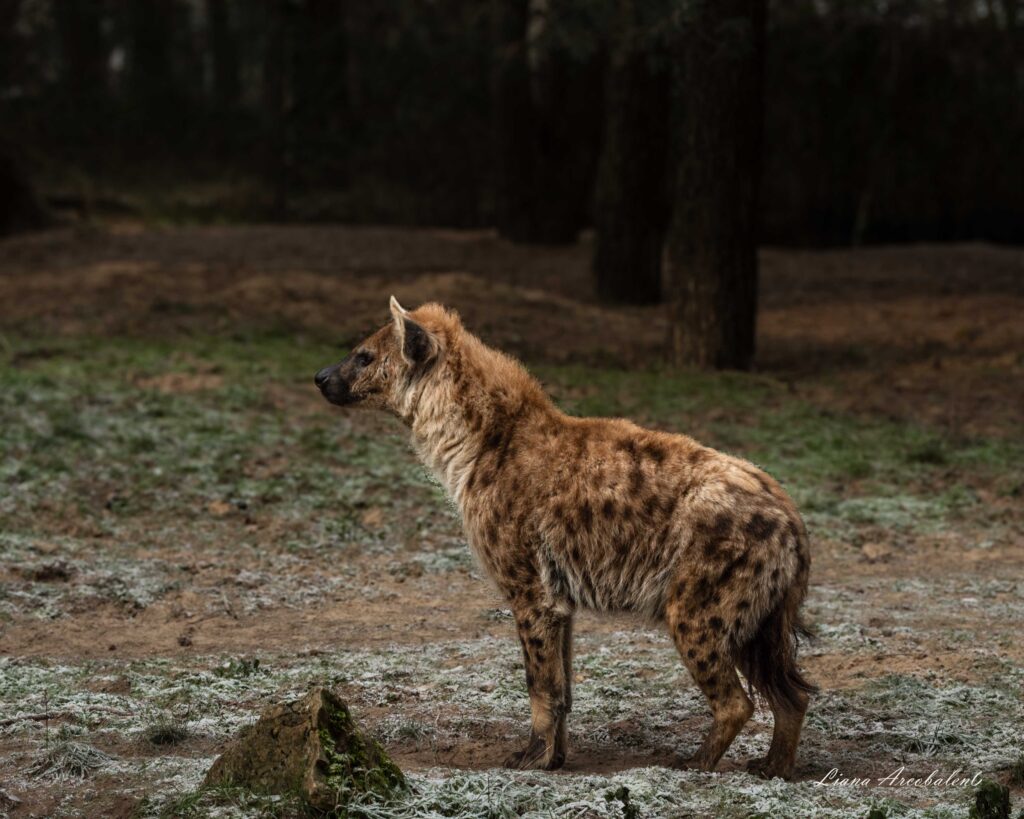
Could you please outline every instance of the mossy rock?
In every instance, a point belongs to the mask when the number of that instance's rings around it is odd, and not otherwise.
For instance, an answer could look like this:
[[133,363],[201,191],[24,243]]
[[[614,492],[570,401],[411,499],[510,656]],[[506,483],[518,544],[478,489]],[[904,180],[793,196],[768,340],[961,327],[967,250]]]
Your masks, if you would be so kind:
[[975,803],[971,808],[969,815],[970,819],[1010,819],[1010,794],[1008,788],[990,780],[982,780],[975,795]]
[[204,786],[234,786],[265,794],[298,794],[316,810],[331,813],[347,804],[354,794],[371,794],[384,800],[406,787],[404,775],[378,744],[359,729],[345,703],[329,690],[317,687],[299,700],[267,708],[254,725],[245,728],[214,763],[204,781]]

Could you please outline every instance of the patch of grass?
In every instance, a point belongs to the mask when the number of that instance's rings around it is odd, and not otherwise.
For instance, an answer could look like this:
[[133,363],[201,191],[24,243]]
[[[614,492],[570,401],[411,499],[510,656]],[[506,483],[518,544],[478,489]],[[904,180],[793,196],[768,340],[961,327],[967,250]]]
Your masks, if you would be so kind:
[[62,741],[42,753],[28,770],[32,775],[54,781],[64,781],[70,779],[83,779],[108,766],[112,760],[108,755],[87,744],[74,741]]
[[228,786],[211,786],[198,788],[165,800],[147,798],[135,813],[140,817],[158,817],[162,819],[205,819],[211,816],[261,817],[261,819],[295,819],[299,817],[314,817],[315,815],[303,801],[294,795],[276,795],[256,794],[243,788]]
[[232,658],[213,669],[213,673],[218,677],[234,679],[246,678],[256,674],[262,673],[259,658]]
[[144,731],[145,740],[150,744],[156,746],[166,746],[177,745],[189,738],[190,733],[186,723],[169,718],[164,718],[156,721],[149,725]]
[[1010,767],[1008,779],[1011,786],[1018,788],[1024,787],[1024,754],[1021,754],[1014,763]]

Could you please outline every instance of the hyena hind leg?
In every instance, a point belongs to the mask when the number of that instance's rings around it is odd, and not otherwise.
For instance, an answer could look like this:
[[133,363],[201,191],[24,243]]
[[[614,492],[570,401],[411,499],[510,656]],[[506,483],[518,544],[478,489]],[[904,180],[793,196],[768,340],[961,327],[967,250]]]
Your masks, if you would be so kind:
[[792,778],[795,767],[796,753],[805,714],[808,706],[809,696],[803,692],[798,692],[794,695],[795,703],[768,701],[773,714],[774,724],[772,740],[766,756],[748,761],[747,770],[768,779],[779,777],[788,780]]
[[753,705],[739,680],[721,618],[713,612],[702,612],[697,619],[685,618],[681,606],[669,613],[668,621],[675,643],[685,665],[704,694],[713,713],[713,723],[699,750],[683,764],[704,771],[712,771],[753,713]]

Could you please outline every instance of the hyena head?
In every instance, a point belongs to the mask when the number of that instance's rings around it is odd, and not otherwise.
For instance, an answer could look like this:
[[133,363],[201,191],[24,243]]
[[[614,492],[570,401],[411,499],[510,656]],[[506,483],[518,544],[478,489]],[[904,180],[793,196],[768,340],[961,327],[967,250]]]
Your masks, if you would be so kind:
[[415,387],[436,370],[449,337],[458,325],[458,319],[438,305],[426,305],[413,312],[406,311],[392,295],[390,302],[392,321],[354,347],[348,356],[341,361],[323,368],[315,374],[315,384],[327,400],[339,406],[358,406],[389,410],[401,416],[407,416]]

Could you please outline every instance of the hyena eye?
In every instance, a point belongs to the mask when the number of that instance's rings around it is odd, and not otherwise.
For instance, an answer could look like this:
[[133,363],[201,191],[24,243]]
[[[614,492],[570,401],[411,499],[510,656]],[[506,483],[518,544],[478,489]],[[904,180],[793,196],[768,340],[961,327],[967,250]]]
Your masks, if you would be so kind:
[[360,367],[365,367],[372,363],[374,359],[374,355],[368,351],[363,350],[358,352],[355,357],[355,363]]

